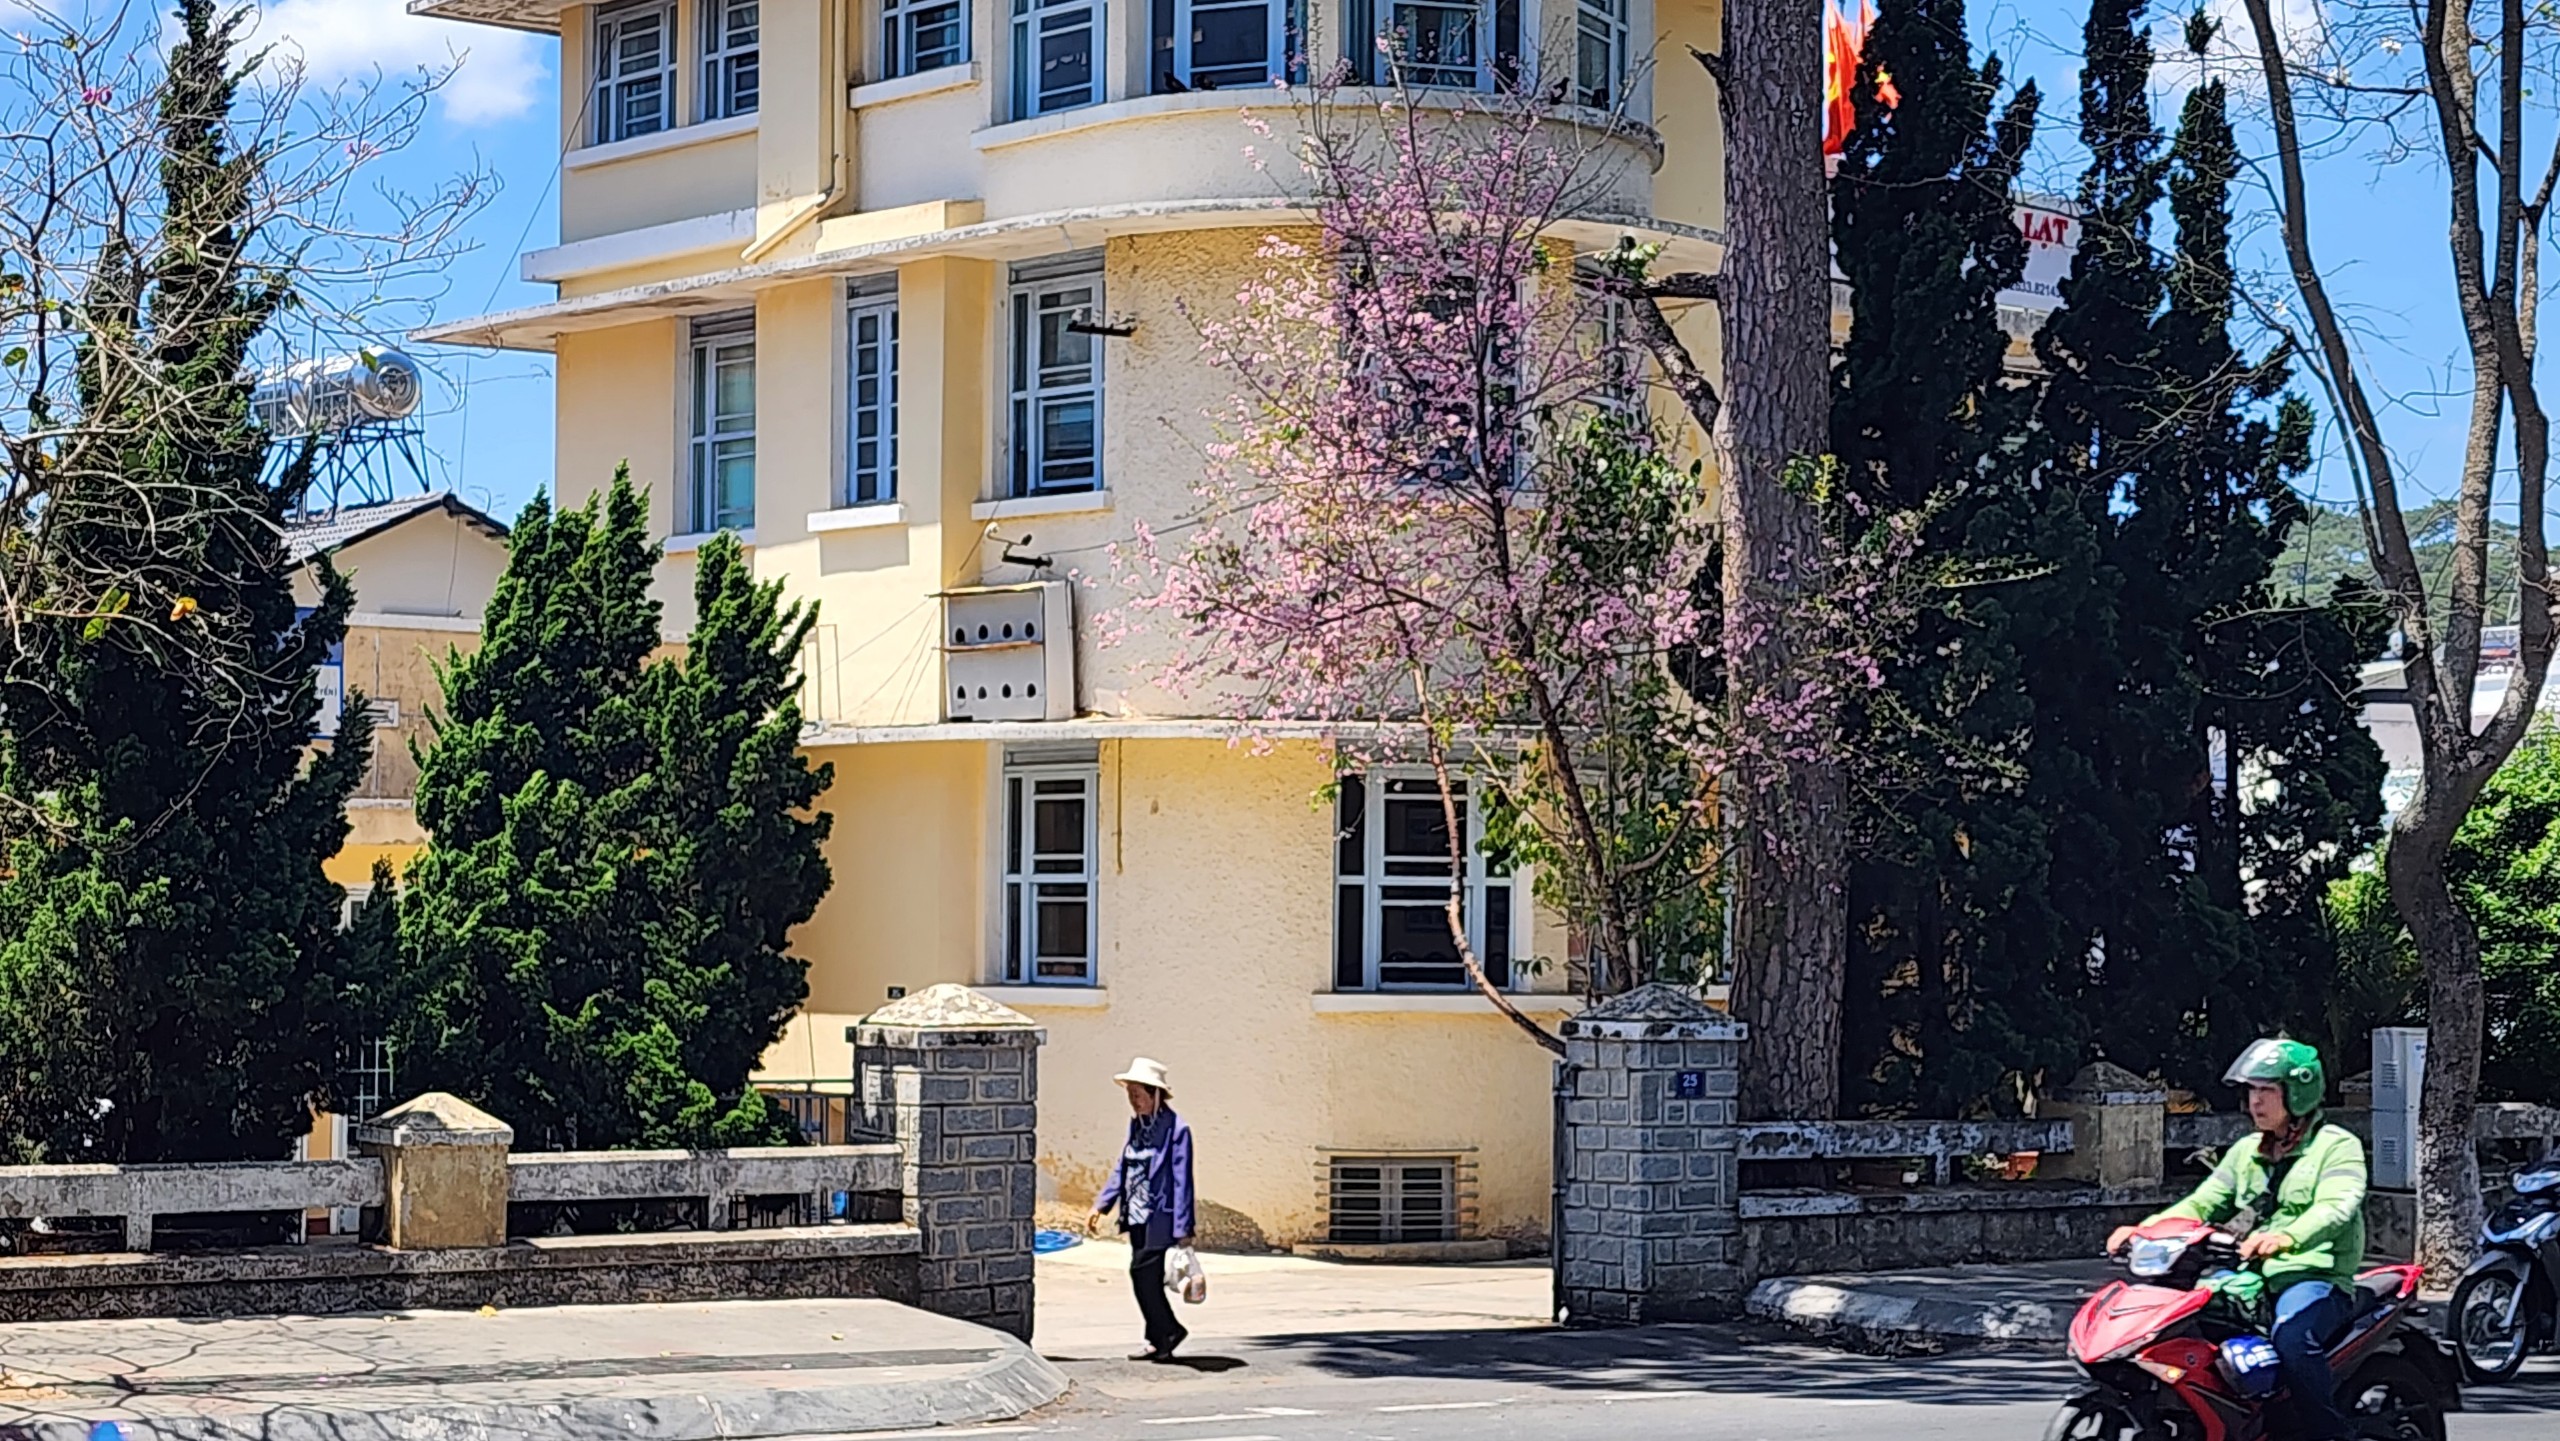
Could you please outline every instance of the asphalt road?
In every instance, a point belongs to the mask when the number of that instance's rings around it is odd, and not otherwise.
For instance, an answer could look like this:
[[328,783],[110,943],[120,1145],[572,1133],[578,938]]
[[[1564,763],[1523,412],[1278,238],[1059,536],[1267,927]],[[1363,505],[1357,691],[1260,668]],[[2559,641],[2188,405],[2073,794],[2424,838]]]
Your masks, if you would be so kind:
[[[1754,1328],[1676,1327],[1629,1332],[1443,1331],[1268,1339],[1204,1349],[1185,1366],[1154,1367],[1112,1359],[1064,1358],[1078,1386],[1068,1399],[1011,1427],[973,1428],[982,1434],[1101,1441],[1512,1441],[1671,1441],[2036,1441],[2072,1378],[2070,1368],[2040,1357],[1990,1352],[1903,1359],[1860,1358]],[[2517,1386],[2472,1392],[2470,1412],[2453,1418],[2448,1441],[2549,1441],[2560,1434],[2560,1365],[2540,1362]]]
[[[1293,1259],[1210,1256],[1211,1300],[1180,1312],[1195,1333],[1179,1366],[1154,1366],[1122,1360],[1138,1329],[1121,1248],[1095,1244],[1041,1261],[1035,1344],[1076,1382],[1068,1398],[1009,1426],[936,1433],[944,1441],[972,1435],[1095,1441],[1676,1441],[2037,1441],[2075,1374],[2054,1356],[1991,1351],[1896,1359],[1850,1355],[1773,1327],[1723,1326],[1565,1332],[1544,1324],[1551,1301],[1547,1271],[1537,1263],[1441,1267],[1339,1266]],[[2560,1361],[2536,1361],[2517,1386],[2472,1392],[2470,1413],[2452,1417],[2448,1441],[2560,1441]]]

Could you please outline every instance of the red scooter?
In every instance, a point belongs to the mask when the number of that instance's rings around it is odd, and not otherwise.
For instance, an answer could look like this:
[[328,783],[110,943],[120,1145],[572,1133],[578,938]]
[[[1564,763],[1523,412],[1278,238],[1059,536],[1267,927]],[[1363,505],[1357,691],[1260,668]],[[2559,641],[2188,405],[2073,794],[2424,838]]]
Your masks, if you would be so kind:
[[[2239,1237],[2200,1223],[2167,1220],[2140,1229],[2119,1255],[2133,1279],[2108,1283],[2081,1308],[2070,1329],[2068,1348],[2090,1383],[2067,1400],[2047,1430],[2046,1441],[2266,1441],[2291,1435],[2270,1418],[2289,1415],[2271,1347],[2260,1331],[2203,1284],[2210,1273],[2240,1268]],[[2330,1352],[2340,1404],[2363,1437],[2411,1441],[2445,1441],[2445,1413],[2460,1409],[2459,1371],[2443,1345],[2419,1320],[2419,1267],[2393,1266],[2367,1271],[2356,1280],[2356,1317]]]

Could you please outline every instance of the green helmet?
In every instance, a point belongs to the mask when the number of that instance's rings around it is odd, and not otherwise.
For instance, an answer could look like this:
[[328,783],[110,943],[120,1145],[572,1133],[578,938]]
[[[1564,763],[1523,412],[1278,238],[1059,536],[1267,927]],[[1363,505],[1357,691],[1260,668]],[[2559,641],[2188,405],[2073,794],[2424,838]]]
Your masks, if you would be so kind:
[[2223,1077],[2227,1084],[2263,1083],[2281,1087],[2287,1110],[2297,1118],[2310,1116],[2324,1105],[2326,1096],[2325,1070],[2318,1051],[2310,1045],[2290,1040],[2259,1039],[2244,1051]]

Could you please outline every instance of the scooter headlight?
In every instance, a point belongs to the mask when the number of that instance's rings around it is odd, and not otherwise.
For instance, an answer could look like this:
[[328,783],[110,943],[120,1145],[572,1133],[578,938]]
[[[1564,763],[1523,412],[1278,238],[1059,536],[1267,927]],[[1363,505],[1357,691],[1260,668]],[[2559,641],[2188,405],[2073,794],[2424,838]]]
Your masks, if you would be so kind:
[[2128,1271],[2135,1277],[2149,1279],[2169,1275],[2189,1247],[2187,1241],[2164,1239],[2139,1239],[2130,1244],[2127,1256]]

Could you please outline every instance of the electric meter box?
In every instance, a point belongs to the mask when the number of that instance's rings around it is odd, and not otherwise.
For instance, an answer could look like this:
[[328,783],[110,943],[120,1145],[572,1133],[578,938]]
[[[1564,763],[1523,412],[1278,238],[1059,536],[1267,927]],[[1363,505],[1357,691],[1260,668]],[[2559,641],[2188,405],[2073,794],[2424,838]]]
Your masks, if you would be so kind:
[[2427,1032],[2424,1028],[2379,1028],[2372,1033],[2372,1128],[2371,1183],[2376,1189],[2414,1190],[2418,1126],[2425,1065]]

